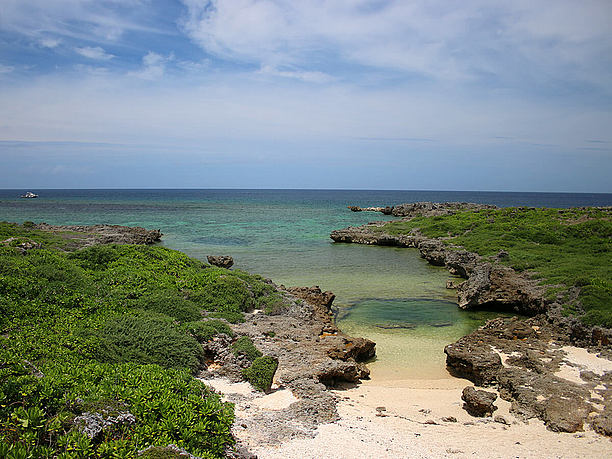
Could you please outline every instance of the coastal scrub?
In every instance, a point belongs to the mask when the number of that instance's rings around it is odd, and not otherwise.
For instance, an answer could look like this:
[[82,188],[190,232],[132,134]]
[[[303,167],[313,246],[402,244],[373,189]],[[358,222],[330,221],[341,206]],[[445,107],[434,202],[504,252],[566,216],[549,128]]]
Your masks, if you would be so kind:
[[[461,246],[467,250],[497,260],[519,272],[526,271],[547,286],[551,296],[560,298],[565,307],[565,313],[577,315],[585,324],[612,327],[612,265],[610,256],[612,244],[612,217],[610,209],[588,208],[557,209],[520,207],[461,212],[433,217],[417,217],[407,221],[390,222],[376,230],[393,235],[408,234],[416,230],[427,237],[439,238],[449,245]],[[497,258],[502,250],[508,254]]]
[[71,252],[63,237],[17,224],[0,223],[0,238],[26,238],[36,243],[27,249],[8,245],[0,246],[0,425],[0,457],[58,457],[66,454],[77,457],[135,457],[139,451],[152,446],[165,447],[172,444],[202,458],[222,457],[234,441],[230,430],[234,419],[233,408],[191,375],[202,367],[203,353],[200,343],[220,333],[232,336],[230,327],[222,320],[205,318],[211,312],[235,321],[243,320],[242,311],[248,311],[275,291],[261,277],[208,266],[179,252],[156,246],[124,245],[95,246]]

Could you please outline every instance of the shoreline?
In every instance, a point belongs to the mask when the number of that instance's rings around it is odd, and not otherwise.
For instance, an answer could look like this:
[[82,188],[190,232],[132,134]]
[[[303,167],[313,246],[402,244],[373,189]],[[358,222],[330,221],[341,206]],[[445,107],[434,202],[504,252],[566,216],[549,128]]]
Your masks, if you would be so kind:
[[[529,275],[519,273],[499,263],[504,251],[499,252],[496,260],[486,259],[459,246],[447,246],[441,239],[427,237],[414,230],[408,234],[390,235],[379,228],[387,222],[376,222],[361,226],[332,231],[330,237],[337,243],[353,243],[417,248],[423,258],[432,264],[446,267],[450,273],[459,275],[466,280],[458,285],[453,284],[446,287],[457,289],[459,307],[465,309],[493,307],[504,307],[533,317],[526,319],[493,319],[478,330],[445,347],[447,369],[455,376],[466,378],[476,385],[497,388],[502,398],[512,403],[513,412],[526,419],[539,418],[552,430],[566,432],[579,432],[589,423],[604,435],[612,435],[612,392],[609,388],[612,377],[612,365],[609,372],[595,372],[583,365],[575,364],[584,371],[575,378],[566,379],[561,372],[568,360],[562,349],[563,345],[578,344],[600,353],[601,359],[610,362],[611,350],[604,344],[611,342],[612,330],[596,327],[586,328],[577,321],[563,316],[559,304],[545,296],[545,289]],[[393,212],[407,220],[417,217],[435,217],[463,211],[479,212],[484,206],[462,203],[413,203],[379,210],[384,213]]]

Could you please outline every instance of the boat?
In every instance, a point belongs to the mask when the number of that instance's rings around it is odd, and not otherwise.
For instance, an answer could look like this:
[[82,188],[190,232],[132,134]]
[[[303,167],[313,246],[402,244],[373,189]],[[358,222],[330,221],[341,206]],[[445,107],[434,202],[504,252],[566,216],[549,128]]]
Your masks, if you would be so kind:
[[39,196],[36,194],[29,191],[19,197],[24,198],[36,198]]

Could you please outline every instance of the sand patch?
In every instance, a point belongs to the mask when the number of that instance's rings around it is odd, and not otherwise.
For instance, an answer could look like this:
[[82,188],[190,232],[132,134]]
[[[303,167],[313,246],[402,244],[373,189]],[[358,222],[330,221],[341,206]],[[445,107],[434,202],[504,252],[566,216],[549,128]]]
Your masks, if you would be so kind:
[[590,353],[585,349],[572,346],[564,346],[561,349],[566,355],[560,365],[559,371],[555,373],[555,376],[577,384],[587,384],[580,376],[580,371],[590,371],[600,376],[607,372],[612,372],[612,361],[597,356],[597,355]]
[[298,400],[289,389],[282,389],[275,392],[260,397],[253,400],[252,404],[261,409],[270,410],[281,410],[289,407],[290,405]]
[[[362,458],[460,458],[475,457],[498,458],[519,457],[523,458],[608,457],[610,449],[610,441],[590,431],[574,434],[559,434],[547,430],[540,420],[531,420],[527,423],[516,420],[509,412],[510,403],[499,399],[494,403],[499,407],[494,416],[502,415],[510,425],[494,422],[492,418],[473,418],[462,409],[461,389],[470,384],[467,380],[454,379],[450,380],[367,381],[353,389],[335,392],[340,399],[338,409],[341,419],[334,423],[322,425],[318,428],[316,437],[290,440],[271,447],[256,447],[252,450],[260,459],[313,458],[345,459]],[[453,416],[458,422],[452,422]]]

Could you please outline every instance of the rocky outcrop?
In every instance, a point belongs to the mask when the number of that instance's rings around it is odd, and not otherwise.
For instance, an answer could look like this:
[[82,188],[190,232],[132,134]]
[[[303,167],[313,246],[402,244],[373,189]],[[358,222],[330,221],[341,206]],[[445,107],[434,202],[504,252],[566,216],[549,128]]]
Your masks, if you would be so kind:
[[233,267],[234,262],[233,258],[230,256],[218,256],[208,255],[207,258],[208,263],[215,266],[224,268],[229,269],[232,265]]
[[568,352],[577,349],[567,345],[563,330],[556,327],[541,315],[527,320],[498,318],[490,321],[478,330],[447,346],[444,351],[447,355],[447,368],[452,375],[465,378],[480,386],[497,386],[502,398],[512,402],[512,410],[517,416],[525,418],[536,417],[544,421],[549,429],[562,432],[575,432],[583,429],[585,424],[590,423],[604,435],[612,423],[612,411],[607,408],[612,405],[612,365],[602,353],[598,358],[595,354],[588,359],[596,361],[596,367],[603,368],[596,373],[586,369],[586,363],[575,360]]
[[[332,422],[338,418],[335,397],[326,389],[344,383],[356,383],[369,377],[369,371],[363,362],[375,356],[375,343],[367,339],[351,337],[339,331],[334,322],[331,307],[335,295],[331,292],[324,292],[318,287],[296,287],[288,288],[281,286],[278,291],[284,294],[285,305],[279,314],[265,314],[260,311],[245,314],[246,322],[239,324],[231,324],[232,329],[237,336],[249,336],[256,347],[264,354],[278,359],[278,367],[274,379],[276,385],[290,390],[299,400],[282,410],[262,414],[258,417],[249,419],[245,425],[250,426],[254,423],[267,426],[266,430],[276,439],[299,436],[323,422]],[[242,380],[242,370],[251,363],[231,351],[231,338],[225,335],[219,335],[207,343],[202,343],[207,360],[207,369],[199,376],[204,379],[223,376],[237,382]]]
[[379,222],[357,227],[351,227],[341,230],[335,230],[329,236],[336,242],[415,248],[419,250],[421,256],[433,265],[444,266],[453,274],[466,278],[467,280],[457,285],[458,304],[461,309],[480,309],[484,308],[511,311],[527,315],[534,315],[544,312],[547,307],[544,287],[526,274],[518,273],[506,266],[484,259],[478,255],[455,246],[445,244],[443,241],[426,237],[415,231],[407,235],[391,235],[383,232],[381,227],[385,222]]
[[[352,227],[332,232],[331,237],[335,242],[341,242],[417,248],[422,257],[432,264],[446,267],[451,273],[465,278],[463,282],[450,281],[446,287],[456,289],[459,307],[466,309],[488,309],[518,312],[532,317],[526,320],[497,318],[445,348],[447,367],[451,374],[470,380],[476,385],[497,387],[502,398],[512,402],[512,411],[519,416],[540,418],[551,430],[566,432],[581,431],[588,422],[599,432],[610,436],[612,429],[612,364],[604,358],[610,358],[609,345],[612,341],[612,331],[598,327],[587,327],[576,319],[563,315],[561,306],[545,295],[545,288],[527,274],[517,272],[501,263],[509,256],[502,250],[494,256],[485,258],[440,240],[425,237],[415,230],[406,235],[388,235],[380,228],[387,222],[375,222],[359,227]],[[582,368],[580,364],[570,361],[564,349],[569,343],[591,346],[601,352],[602,364],[609,372],[582,371],[577,378],[574,368]],[[440,206],[434,203],[414,203],[394,208],[394,214],[408,219],[417,216],[433,216],[467,209],[458,204]]]
[[483,417],[492,416],[493,411],[498,410],[494,403],[497,398],[496,394],[482,390],[478,390],[471,386],[468,386],[463,389],[461,398],[465,402],[463,408],[471,415],[475,417]]
[[131,227],[116,225],[50,225],[46,223],[41,223],[33,226],[33,228],[40,230],[54,233],[71,243],[70,249],[95,245],[112,244],[141,244],[150,245],[161,241],[162,234],[160,230],[150,230],[140,227]]
[[392,215],[398,217],[407,217],[411,218],[419,216],[436,216],[449,214],[461,211],[470,211],[486,209],[494,209],[498,206],[481,204],[461,202],[438,203],[430,202],[417,202],[413,203],[408,203],[395,206],[375,207],[370,207],[348,206],[348,209],[354,212],[368,211],[375,212],[380,212],[386,215]]
[[335,294],[330,291],[322,292],[319,286],[307,287],[286,287],[281,284],[280,288],[287,291],[292,295],[318,307],[324,308],[324,310],[329,311],[335,298]]

